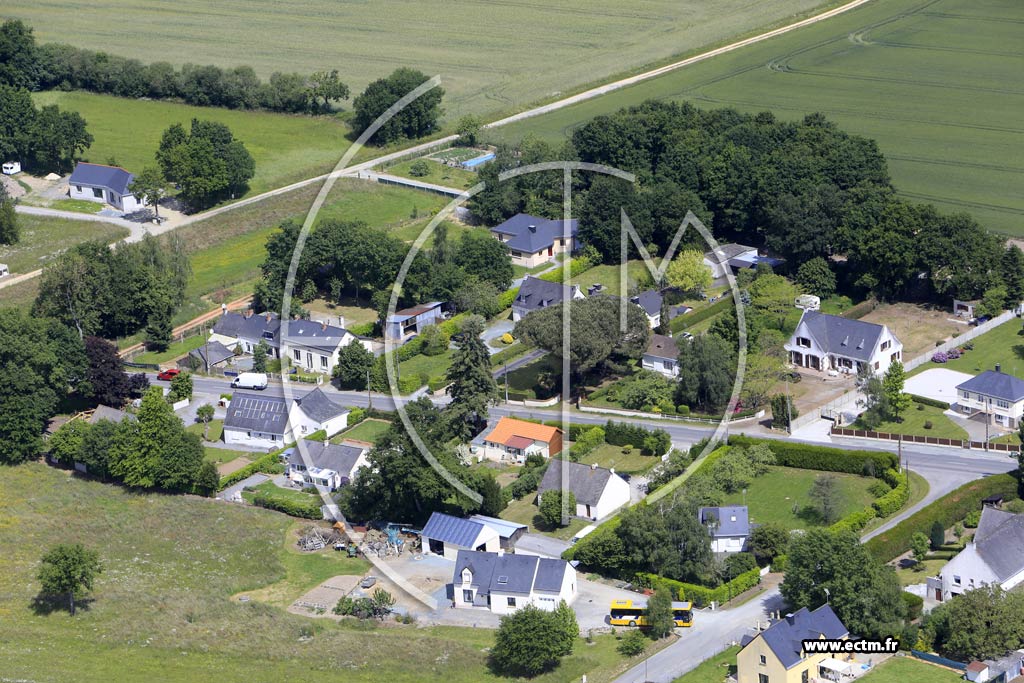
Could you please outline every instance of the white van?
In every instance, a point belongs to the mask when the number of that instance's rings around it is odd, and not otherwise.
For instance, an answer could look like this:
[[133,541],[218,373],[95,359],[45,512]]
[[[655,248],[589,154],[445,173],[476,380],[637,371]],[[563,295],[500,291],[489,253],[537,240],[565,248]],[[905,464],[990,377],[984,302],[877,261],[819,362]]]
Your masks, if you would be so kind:
[[239,374],[231,383],[231,387],[235,388],[265,390],[268,384],[268,379],[266,373],[260,373],[247,372]]

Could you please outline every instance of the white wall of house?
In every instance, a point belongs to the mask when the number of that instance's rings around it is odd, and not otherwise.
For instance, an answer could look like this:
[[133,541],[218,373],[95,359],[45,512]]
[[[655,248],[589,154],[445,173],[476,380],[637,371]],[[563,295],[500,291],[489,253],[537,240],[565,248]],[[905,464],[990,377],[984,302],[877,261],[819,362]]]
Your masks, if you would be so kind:
[[978,553],[975,545],[971,543],[955,557],[942,569],[941,573],[943,600],[947,600],[952,597],[987,584],[998,583],[998,578],[988,565]]
[[331,374],[337,362],[339,348],[347,345],[355,340],[355,336],[347,332],[337,347],[330,349],[319,347],[309,347],[293,343],[288,344],[287,354],[293,366],[309,372]]
[[485,441],[480,453],[480,460],[485,459],[501,463],[512,463],[521,464],[531,455],[539,455],[546,459],[550,457],[549,443],[535,440],[532,444],[523,449],[515,449],[502,444]]
[[996,398],[963,390],[957,390],[957,410],[966,414],[973,414],[977,412],[981,412],[989,415],[990,423],[1009,429],[1016,429],[1024,413],[1024,399],[1013,403]]
[[623,479],[614,473],[609,479],[594,512],[592,516],[598,519],[603,519],[622,507],[629,504],[630,500],[630,485]]
[[84,200],[107,204],[119,210],[129,213],[142,209],[143,205],[133,194],[120,195],[108,189],[83,185],[69,185],[69,196],[74,199]]
[[276,435],[255,431],[225,427],[223,431],[224,443],[229,444],[247,446],[251,448],[265,448],[270,449],[283,447],[288,441],[288,435]]
[[348,412],[343,413],[324,422],[319,422],[309,417],[297,402],[292,402],[289,414],[289,424],[293,433],[299,438],[305,437],[319,430],[325,430],[329,437],[347,428]]
[[[443,554],[441,554],[444,558],[456,562],[459,550],[480,550],[497,553],[500,549],[500,538],[497,532],[489,527],[483,526],[481,531],[473,542],[472,547],[460,546],[448,543],[444,543]],[[425,554],[436,554],[430,548],[430,538],[426,536],[422,536],[422,552]],[[456,586],[456,591],[459,592],[459,586]]]
[[[801,367],[824,371],[834,369],[840,372],[856,373],[861,362],[845,355],[842,348],[822,348],[819,343],[809,331],[806,324],[802,321],[785,346],[792,364]],[[867,362],[876,374],[884,373],[893,361],[902,359],[902,344],[887,327],[883,326],[883,330]]]
[[718,553],[727,553],[742,552],[746,545],[746,536],[723,536],[712,538],[711,547],[713,552]]
[[679,373],[679,363],[675,360],[647,355],[644,355],[642,359],[642,367],[647,370],[659,373],[666,377],[674,379],[678,377]]
[[[571,605],[577,597],[578,585],[577,575],[575,569],[567,565],[563,574],[563,580],[558,592],[539,591],[535,590],[528,594],[518,593],[505,593],[492,590],[489,595],[490,599],[489,610],[496,614],[505,615],[510,614],[527,605],[532,605],[547,611],[554,611],[562,600]],[[477,593],[464,571],[462,582],[458,582],[453,585],[454,604],[456,608],[473,608]]]

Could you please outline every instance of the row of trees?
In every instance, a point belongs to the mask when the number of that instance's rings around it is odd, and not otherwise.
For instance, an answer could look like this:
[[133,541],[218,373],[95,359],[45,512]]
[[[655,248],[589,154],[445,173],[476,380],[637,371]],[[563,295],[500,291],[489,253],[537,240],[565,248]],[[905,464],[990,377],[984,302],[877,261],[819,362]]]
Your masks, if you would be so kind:
[[182,298],[191,273],[191,266],[182,241],[174,235],[164,241],[147,235],[141,242],[118,245],[114,250],[101,242],[85,242],[75,246],[54,259],[43,269],[39,292],[33,310],[35,315],[50,318],[76,330],[80,337],[91,335],[113,338],[130,335],[145,328],[147,342],[153,349],[164,350],[170,342],[173,316]]
[[64,172],[71,168],[76,157],[92,145],[93,137],[87,130],[85,119],[78,112],[61,111],[57,105],[46,105],[40,108],[36,108],[28,89],[3,84],[0,80],[0,158],[21,160],[24,165],[40,171]]

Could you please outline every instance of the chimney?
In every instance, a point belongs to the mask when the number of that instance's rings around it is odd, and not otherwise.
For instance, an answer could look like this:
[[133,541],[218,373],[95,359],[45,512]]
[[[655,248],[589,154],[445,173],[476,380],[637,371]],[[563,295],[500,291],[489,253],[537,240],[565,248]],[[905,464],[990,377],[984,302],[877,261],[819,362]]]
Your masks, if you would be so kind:
[[528,230],[532,233],[536,233],[537,227],[536,225],[532,225],[532,224],[528,226]]
[[244,315],[246,319],[250,318],[253,314],[253,310],[250,308],[245,310]]
[[795,621],[794,614],[792,613],[787,613],[786,617],[786,621],[791,625],[793,625]]
[[610,470],[611,474],[615,474],[615,470],[614,468],[610,468]]
[[1000,371],[1001,373],[1001,365],[1000,363],[996,363],[995,366],[995,372],[999,373]]
[[272,314],[268,311],[265,316],[265,319],[268,324],[271,320],[272,316]]
[[345,326],[345,320],[344,316],[340,316],[338,317],[339,323],[339,327],[344,328]]
[[321,321],[322,331],[326,331],[327,327],[327,322],[325,321]]

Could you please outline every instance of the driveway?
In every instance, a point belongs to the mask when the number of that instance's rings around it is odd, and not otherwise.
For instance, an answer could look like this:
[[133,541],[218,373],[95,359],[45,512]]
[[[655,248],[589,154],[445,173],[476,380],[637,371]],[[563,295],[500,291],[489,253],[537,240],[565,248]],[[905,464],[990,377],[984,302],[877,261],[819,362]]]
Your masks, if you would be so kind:
[[256,486],[270,479],[269,476],[262,474],[255,474],[225,489],[218,494],[217,498],[229,501],[233,501],[236,495],[240,495],[243,489],[248,486]]
[[905,391],[912,394],[918,395],[952,404],[956,402],[956,386],[971,378],[972,375],[962,372],[941,368],[933,368],[909,378],[905,381]]
[[540,534],[528,533],[522,536],[516,544],[516,554],[534,555],[559,559],[564,551],[570,547],[571,543]]

